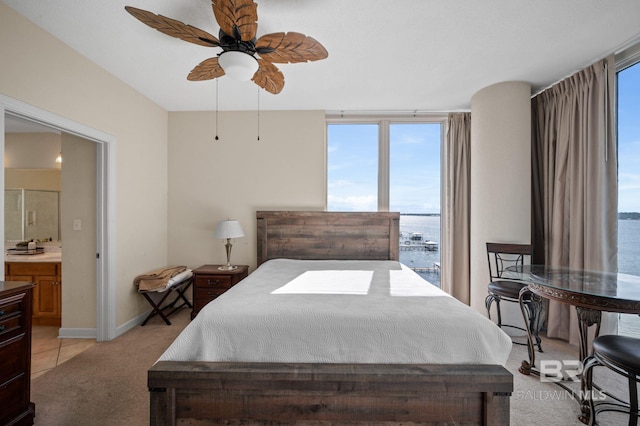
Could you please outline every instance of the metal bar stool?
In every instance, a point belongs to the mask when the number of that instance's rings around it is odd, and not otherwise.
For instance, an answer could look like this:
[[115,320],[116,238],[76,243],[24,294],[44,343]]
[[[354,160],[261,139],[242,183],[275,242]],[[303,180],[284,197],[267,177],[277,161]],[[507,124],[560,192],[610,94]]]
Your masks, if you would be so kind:
[[[498,327],[508,327],[520,330],[528,331],[519,325],[503,324],[500,302],[504,301],[518,304],[520,291],[528,284],[510,277],[506,269],[512,266],[521,266],[530,262],[533,254],[533,247],[529,244],[520,244],[487,242],[486,245],[490,279],[488,286],[488,294],[485,300],[485,304],[489,319],[491,319],[491,306],[495,301]],[[544,302],[529,295],[523,301],[522,308],[527,312],[529,320],[527,326],[538,347],[538,352],[543,352],[539,335],[539,331],[544,320],[545,312]],[[526,345],[526,343],[514,342],[516,344]]]
[[[595,338],[592,343],[594,353],[585,359],[582,378],[586,395],[585,405],[582,409],[583,415],[580,420],[593,426],[597,424],[596,419],[598,413],[609,411],[628,413],[629,417],[628,426],[637,425],[640,414],[638,410],[638,401],[637,384],[640,379],[640,339],[626,336],[612,335],[604,335]],[[598,402],[594,401],[593,369],[597,366],[604,366],[628,379],[629,404],[607,393],[607,399]]]

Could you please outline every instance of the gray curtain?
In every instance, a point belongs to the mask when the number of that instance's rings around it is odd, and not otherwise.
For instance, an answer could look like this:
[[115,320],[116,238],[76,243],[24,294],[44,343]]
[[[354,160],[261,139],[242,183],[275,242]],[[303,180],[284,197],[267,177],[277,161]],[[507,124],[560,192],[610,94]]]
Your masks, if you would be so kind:
[[[613,88],[614,78],[613,57],[600,61],[551,87],[532,99],[532,190],[534,262],[579,269],[615,271],[617,267],[617,157],[613,126]],[[547,335],[577,344],[579,340],[575,309],[558,302],[549,302]]]
[[444,216],[442,220],[442,252],[441,285],[442,289],[464,303],[470,304],[470,167],[471,113],[452,113],[448,115],[444,155],[443,174],[445,181],[445,201]]

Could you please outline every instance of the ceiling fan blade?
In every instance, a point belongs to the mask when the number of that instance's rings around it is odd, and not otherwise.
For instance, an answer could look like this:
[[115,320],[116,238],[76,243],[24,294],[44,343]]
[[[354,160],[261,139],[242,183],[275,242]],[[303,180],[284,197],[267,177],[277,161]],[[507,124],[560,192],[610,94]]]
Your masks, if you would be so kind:
[[272,94],[278,94],[284,86],[284,76],[280,70],[273,64],[262,59],[258,59],[259,68],[253,76],[252,81]]
[[200,81],[213,79],[224,75],[225,73],[221,66],[219,65],[218,61],[218,57],[213,57],[203,61],[195,67],[188,75],[187,79],[191,81]]
[[243,41],[249,41],[256,37],[257,29],[257,4],[252,0],[212,0],[212,6],[215,17],[222,31],[227,34]]
[[328,57],[328,52],[319,42],[311,37],[295,32],[265,34],[256,41],[256,49],[259,55],[270,62],[277,63],[294,63],[321,60]]
[[179,21],[129,6],[125,6],[126,11],[143,23],[167,35],[181,39],[188,42],[208,47],[215,47],[219,46],[219,40],[214,36],[204,31],[190,25],[185,24]]

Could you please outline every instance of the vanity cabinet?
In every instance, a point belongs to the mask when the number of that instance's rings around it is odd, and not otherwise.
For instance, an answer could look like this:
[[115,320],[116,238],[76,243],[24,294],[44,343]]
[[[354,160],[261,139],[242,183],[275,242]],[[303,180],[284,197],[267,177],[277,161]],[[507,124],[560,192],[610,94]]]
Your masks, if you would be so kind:
[[61,326],[61,262],[7,262],[5,265],[5,281],[27,281],[35,284],[33,292],[33,325],[42,325]]
[[32,284],[16,282],[0,282],[0,425],[33,425],[36,406],[30,401],[31,337],[31,330]]

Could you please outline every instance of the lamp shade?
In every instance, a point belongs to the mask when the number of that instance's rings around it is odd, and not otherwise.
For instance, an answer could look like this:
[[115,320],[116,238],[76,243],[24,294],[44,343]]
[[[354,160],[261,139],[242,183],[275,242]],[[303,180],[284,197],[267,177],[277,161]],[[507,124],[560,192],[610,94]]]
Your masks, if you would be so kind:
[[237,238],[243,237],[244,235],[243,231],[239,222],[235,220],[224,220],[219,222],[218,223],[214,231],[214,237],[222,239]]
[[232,79],[237,80],[246,81],[250,80],[258,69],[258,62],[254,57],[246,53],[238,51],[226,51],[219,55],[218,63],[224,71],[226,75]]

